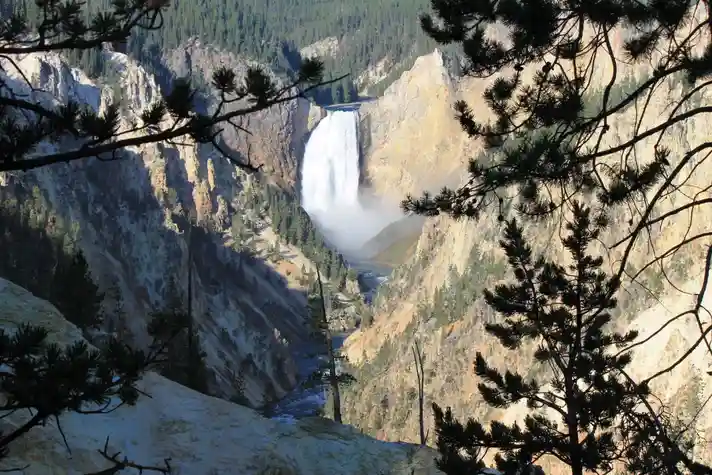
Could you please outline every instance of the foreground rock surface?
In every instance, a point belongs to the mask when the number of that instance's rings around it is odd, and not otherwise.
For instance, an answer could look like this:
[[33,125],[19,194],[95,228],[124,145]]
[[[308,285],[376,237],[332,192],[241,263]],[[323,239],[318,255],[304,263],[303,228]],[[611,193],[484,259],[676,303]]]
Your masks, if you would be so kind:
[[[311,418],[298,421],[266,419],[250,409],[223,400],[202,395],[153,373],[148,373],[142,382],[142,389],[152,397],[142,397],[136,406],[120,408],[110,414],[96,415],[65,414],[59,420],[72,454],[65,446],[55,421],[34,429],[10,447],[10,456],[0,462],[0,469],[29,466],[16,472],[27,475],[52,474],[80,474],[102,470],[112,466],[98,451],[109,436],[109,453],[121,451],[130,461],[160,467],[166,457],[171,459],[172,474],[191,475],[245,474],[319,475],[350,474],[394,474],[435,475],[441,473],[434,466],[434,451],[409,444],[382,442],[365,436],[352,427],[339,425],[323,418]],[[9,330],[24,322],[46,326],[55,342],[68,343],[81,338],[80,331],[64,319],[53,306],[8,281],[0,279],[0,327]],[[3,432],[27,419],[27,414],[17,414],[1,420],[0,428]]]

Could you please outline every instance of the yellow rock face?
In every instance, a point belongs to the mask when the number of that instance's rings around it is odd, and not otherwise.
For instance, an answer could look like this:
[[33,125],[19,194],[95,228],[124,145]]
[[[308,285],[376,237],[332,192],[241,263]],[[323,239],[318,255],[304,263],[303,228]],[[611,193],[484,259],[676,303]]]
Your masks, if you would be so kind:
[[[451,407],[458,418],[518,420],[527,412],[522,407],[498,412],[482,404],[472,366],[476,351],[481,351],[496,368],[530,370],[532,347],[516,352],[505,351],[484,332],[483,322],[496,317],[480,298],[475,300],[456,324],[437,328],[430,322],[413,320],[419,304],[430,302],[435,289],[446,284],[451,266],[461,273],[472,249],[501,258],[498,244],[501,228],[493,216],[484,216],[478,221],[455,222],[446,217],[431,218],[423,229],[414,258],[390,280],[388,297],[377,309],[374,326],[351,335],[344,347],[351,361],[370,364],[368,376],[344,397],[345,420],[388,439],[417,441],[418,435],[417,402],[406,396],[417,385],[410,345],[417,339],[425,355],[426,407],[432,402]],[[452,85],[432,75],[437,68],[437,54],[425,57],[412,70],[388,91],[382,103],[369,104],[371,120],[393,118],[388,125],[374,125],[368,165],[370,181],[379,189],[400,199],[408,192],[417,194],[452,175],[451,185],[462,184],[465,178],[464,162],[477,156],[482,146],[465,138],[454,119],[451,106],[455,98],[463,97],[481,119],[488,111],[480,97],[487,83],[469,78]],[[615,323],[622,330],[635,328],[647,335],[678,312],[691,307],[691,296],[671,289],[658,266],[642,277],[650,292],[631,284],[619,296],[621,314]],[[702,207],[693,214],[682,211],[641,239],[628,261],[639,270],[655,252],[658,256],[686,237],[709,231],[710,207]],[[609,148],[628,141],[639,126],[641,131],[655,126],[674,109],[671,99],[682,97],[682,84],[678,77],[660,86],[648,101],[645,119],[640,121],[641,103],[618,115],[603,143]],[[683,317],[638,351],[632,372],[641,378],[681,356],[700,334],[693,319]],[[685,364],[657,383],[660,396],[671,404],[688,397],[689,381],[702,377],[702,402],[712,393],[704,373],[709,370],[710,358],[704,351],[693,355]],[[693,294],[699,290],[701,266],[708,241],[703,239],[679,252],[664,268],[668,278],[677,286]],[[707,140],[709,117],[700,114],[665,132],[662,143],[673,151],[671,161],[679,160],[684,153]],[[679,191],[660,201],[658,214],[690,201],[691,197],[708,198],[711,162],[699,160],[682,172],[680,181],[695,169],[693,176]],[[527,224],[525,231],[536,251],[552,256],[562,256],[556,225]],[[614,226],[602,240],[609,246],[629,230],[626,208],[613,213]],[[634,68],[621,65],[618,72],[634,81],[649,75],[652,69],[649,63]],[[651,159],[656,136],[637,145],[634,157],[643,163]],[[611,69],[600,59],[594,76],[602,91]],[[709,414],[697,419],[697,430],[703,434],[712,431]],[[712,460],[712,449],[701,442],[694,455],[704,460]],[[605,255],[607,269],[614,270],[621,248]],[[617,31],[612,37],[613,46],[619,51],[625,34]],[[426,410],[426,427],[435,443],[431,414]],[[709,90],[698,99],[704,104],[712,100]]]

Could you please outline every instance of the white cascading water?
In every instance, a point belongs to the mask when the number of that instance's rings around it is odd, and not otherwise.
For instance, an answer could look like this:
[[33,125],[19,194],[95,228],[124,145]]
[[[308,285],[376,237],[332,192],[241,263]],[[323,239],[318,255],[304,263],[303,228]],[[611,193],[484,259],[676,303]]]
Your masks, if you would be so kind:
[[307,213],[322,214],[337,206],[358,207],[358,193],[360,174],[359,166],[358,115],[356,111],[337,110],[328,114],[317,126],[312,133],[306,146],[302,170],[302,204]]
[[[301,186],[302,206],[330,241],[342,252],[352,253],[350,257],[357,256],[364,243],[400,216],[400,211],[377,200],[369,207],[370,201],[359,187],[360,171],[358,126],[359,122],[358,111],[341,109],[329,112],[314,129],[306,146],[301,171]],[[284,399],[274,408],[278,418],[313,416],[318,408],[324,408],[326,387],[322,386],[299,387],[290,397]],[[312,364],[315,360],[310,348],[310,356],[300,364],[303,374],[311,374],[313,370]],[[384,278],[369,272],[369,281],[382,282]],[[343,337],[335,341],[337,348],[343,343]],[[371,298],[372,290],[365,297]]]
[[322,119],[312,133],[306,146],[301,172],[301,187],[302,205],[305,210],[320,226],[328,238],[343,251],[356,251],[369,239],[374,236],[389,223],[397,219],[398,211],[381,203],[373,210],[365,206],[359,192],[360,171],[358,126],[359,118],[357,110],[334,110]]

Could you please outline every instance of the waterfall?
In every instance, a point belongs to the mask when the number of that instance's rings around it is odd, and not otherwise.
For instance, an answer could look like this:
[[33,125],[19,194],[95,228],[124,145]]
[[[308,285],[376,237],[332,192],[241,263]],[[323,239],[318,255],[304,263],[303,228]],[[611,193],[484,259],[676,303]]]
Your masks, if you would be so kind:
[[337,110],[330,113],[320,122],[312,133],[306,146],[302,170],[302,205],[309,214],[323,215],[338,208],[346,207],[350,209],[359,206],[358,197],[360,172],[359,168],[358,111]]
[[[335,247],[347,255],[350,263],[352,256],[357,256],[364,243],[401,215],[398,208],[376,199],[372,199],[368,192],[359,188],[360,176],[359,116],[357,109],[337,109],[328,112],[312,132],[306,145],[301,168],[301,205]],[[284,419],[312,416],[325,404],[325,384],[298,386],[296,390],[274,407],[276,417]],[[317,367],[318,360],[314,356],[314,349],[310,346],[298,361],[301,376],[311,375]],[[364,279],[371,287],[365,298],[369,299],[376,285],[385,279],[372,272],[364,272]],[[336,350],[343,344],[344,335],[335,335]]]
[[359,188],[360,177],[359,114],[357,109],[339,109],[328,112],[313,131],[306,146],[301,171],[301,202],[304,209],[319,226],[329,240],[343,252],[358,253],[365,242],[374,236],[387,225],[402,215],[397,207],[372,197]]

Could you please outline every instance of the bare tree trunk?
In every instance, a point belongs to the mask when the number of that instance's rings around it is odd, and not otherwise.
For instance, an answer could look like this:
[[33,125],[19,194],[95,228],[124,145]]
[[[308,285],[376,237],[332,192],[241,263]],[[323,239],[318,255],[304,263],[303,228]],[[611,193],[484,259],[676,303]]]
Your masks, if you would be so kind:
[[192,223],[189,219],[188,225],[187,246],[187,259],[188,263],[187,276],[187,303],[188,325],[188,353],[189,357],[192,357],[193,345],[193,330],[192,299],[192,242],[191,238],[192,230]]
[[421,445],[426,445],[426,437],[424,427],[424,375],[422,361],[422,354],[419,349],[417,339],[412,348],[415,364],[418,386],[419,417],[420,439]]
[[328,324],[325,300],[324,297],[322,283],[318,266],[317,269],[317,279],[321,304],[324,329],[327,347],[327,353],[329,361],[329,379],[333,395],[333,412],[334,420],[338,423],[342,423],[341,410],[340,394],[339,390],[338,377],[336,373],[336,365],[331,333]]

